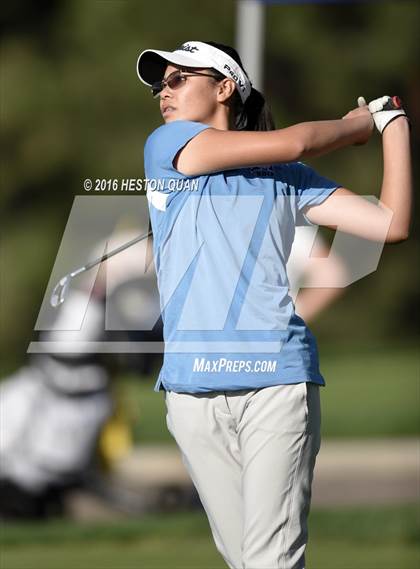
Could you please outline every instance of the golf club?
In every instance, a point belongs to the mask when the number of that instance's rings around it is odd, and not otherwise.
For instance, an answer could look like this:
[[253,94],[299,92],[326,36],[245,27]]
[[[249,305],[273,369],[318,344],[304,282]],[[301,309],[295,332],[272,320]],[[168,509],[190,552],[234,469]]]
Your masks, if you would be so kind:
[[60,279],[54,288],[50,298],[50,305],[55,308],[62,304],[65,300],[71,280],[76,276],[90,269],[113,256],[123,251],[142,240],[152,235],[152,230],[147,233],[139,236],[133,239],[132,240],[95,260],[90,262],[83,266],[69,273]]

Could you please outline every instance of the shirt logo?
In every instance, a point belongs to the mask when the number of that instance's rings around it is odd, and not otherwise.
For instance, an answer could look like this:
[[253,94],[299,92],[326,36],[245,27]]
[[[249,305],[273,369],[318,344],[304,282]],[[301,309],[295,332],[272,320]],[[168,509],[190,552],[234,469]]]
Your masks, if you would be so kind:
[[249,170],[251,176],[254,176],[262,178],[269,178],[274,177],[274,170],[272,166],[262,167],[258,166],[256,167],[250,167]]

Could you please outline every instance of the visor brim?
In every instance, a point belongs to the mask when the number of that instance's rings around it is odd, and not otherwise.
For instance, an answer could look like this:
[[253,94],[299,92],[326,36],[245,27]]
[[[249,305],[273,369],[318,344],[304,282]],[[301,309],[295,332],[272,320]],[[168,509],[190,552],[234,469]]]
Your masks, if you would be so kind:
[[210,67],[183,53],[178,53],[155,50],[144,50],[139,56],[137,62],[137,74],[140,80],[145,84],[150,86],[156,82],[162,80],[166,67],[169,63],[186,67],[190,67],[203,68]]

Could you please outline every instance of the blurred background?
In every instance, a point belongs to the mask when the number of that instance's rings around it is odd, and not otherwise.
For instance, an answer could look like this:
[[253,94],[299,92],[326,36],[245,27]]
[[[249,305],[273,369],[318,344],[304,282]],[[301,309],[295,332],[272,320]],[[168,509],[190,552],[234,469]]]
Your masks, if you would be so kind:
[[[238,2],[227,0],[141,2],[132,0],[44,0],[36,3],[18,0],[1,7],[1,129],[2,143],[1,328],[2,464],[0,471],[2,569],[160,567],[224,567],[213,545],[205,515],[180,463],[176,447],[166,428],[163,396],[153,392],[161,357],[56,357],[28,355],[28,345],[39,338],[34,328],[74,199],[85,195],[83,179],[143,178],[143,145],[149,133],[162,123],[157,103],[134,73],[138,54],[147,47],[171,50],[187,40],[215,41],[238,46]],[[408,242],[385,246],[376,272],[351,285],[309,323],[317,339],[326,388],[322,390],[323,440],[315,476],[307,562],[312,569],[413,568],[419,566],[419,479],[420,371],[418,347],[419,233],[414,222]],[[279,127],[310,120],[339,118],[356,105],[359,94],[370,100],[383,94],[400,95],[411,118],[415,192],[419,169],[420,72],[419,55],[420,3],[408,0],[374,2],[267,2],[262,5],[263,20],[262,87]],[[379,195],[382,172],[381,140],[377,134],[364,147],[353,147],[308,162],[322,174],[363,195]],[[99,317],[92,313],[93,339],[101,337],[101,280],[95,286]],[[325,245],[331,242],[334,232],[321,229]],[[38,402],[43,402],[47,411],[41,414]],[[30,418],[34,407],[37,427]]]

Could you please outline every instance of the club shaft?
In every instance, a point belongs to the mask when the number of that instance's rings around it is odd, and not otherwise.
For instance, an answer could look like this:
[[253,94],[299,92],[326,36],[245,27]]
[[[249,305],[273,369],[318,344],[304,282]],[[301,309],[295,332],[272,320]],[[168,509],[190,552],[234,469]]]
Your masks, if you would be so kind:
[[152,235],[152,230],[147,233],[137,237],[115,249],[108,253],[106,253],[99,258],[86,264],[85,266],[71,273],[73,277],[75,273],[76,275],[83,271],[87,271],[95,266],[121,252],[142,240]]

